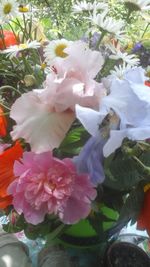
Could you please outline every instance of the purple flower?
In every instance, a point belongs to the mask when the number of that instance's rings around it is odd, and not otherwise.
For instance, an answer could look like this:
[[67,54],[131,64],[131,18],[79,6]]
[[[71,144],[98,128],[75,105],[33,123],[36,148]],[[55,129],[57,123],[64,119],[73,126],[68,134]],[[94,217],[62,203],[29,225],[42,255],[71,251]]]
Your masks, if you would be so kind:
[[139,41],[139,43],[136,43],[133,48],[132,51],[134,53],[138,52],[142,47],[142,45]]
[[102,183],[104,181],[105,177],[103,165],[103,159],[104,161],[103,152],[103,147],[106,141],[100,136],[96,137],[92,137],[90,138],[82,149],[79,155],[73,158],[73,160],[79,173],[89,173],[92,183],[95,185]]

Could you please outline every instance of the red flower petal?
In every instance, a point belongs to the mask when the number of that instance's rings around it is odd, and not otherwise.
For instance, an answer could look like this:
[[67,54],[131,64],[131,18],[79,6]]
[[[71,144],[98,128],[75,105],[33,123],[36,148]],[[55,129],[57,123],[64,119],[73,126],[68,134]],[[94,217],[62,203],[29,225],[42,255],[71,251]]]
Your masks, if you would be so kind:
[[19,43],[19,40],[17,40],[15,34],[13,32],[6,30],[2,30],[4,31],[0,31],[0,49],[2,50],[9,47],[9,46],[16,45]]
[[16,178],[13,173],[13,167],[15,160],[17,160],[22,156],[23,152],[23,150],[19,142],[15,142],[17,143],[12,147],[3,152],[0,156],[0,208],[5,208],[12,203],[12,197],[7,194],[7,189],[10,183]]
[[150,87],[150,81],[145,81],[145,85]]
[[150,233],[150,218],[149,214],[150,210],[150,188],[145,194],[144,199],[143,206],[138,219],[137,222],[137,228],[141,230],[148,230],[146,231]]
[[3,114],[3,110],[1,106],[0,109],[0,137],[5,137],[7,133],[6,129],[7,127],[7,122],[5,116]]

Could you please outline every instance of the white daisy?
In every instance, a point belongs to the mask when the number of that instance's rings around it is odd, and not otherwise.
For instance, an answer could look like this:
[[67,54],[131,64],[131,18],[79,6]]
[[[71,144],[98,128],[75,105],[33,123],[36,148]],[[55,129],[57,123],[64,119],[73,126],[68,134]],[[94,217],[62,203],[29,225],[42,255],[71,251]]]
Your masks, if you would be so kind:
[[102,13],[96,14],[96,12],[94,12],[93,17],[90,18],[90,19],[94,25],[98,26],[100,29],[109,33],[116,35],[116,36],[121,34],[122,33],[121,29],[122,29],[124,25],[123,21],[119,20],[115,20],[111,17],[106,17],[107,15],[107,11],[105,11]]
[[84,0],[84,1],[81,2],[77,1],[76,4],[73,5],[73,12],[75,13],[79,13],[85,11],[100,10],[107,9],[108,7],[108,5],[107,4],[102,2],[98,2],[94,1],[94,3],[88,2]]
[[123,61],[123,65],[116,66],[113,68],[115,69],[110,71],[111,75],[116,77],[122,80],[123,78],[124,80],[124,76],[126,72],[132,68],[132,66],[127,64],[124,62]]
[[126,7],[132,11],[145,11],[150,10],[150,0],[124,0],[124,3]]
[[121,59],[124,62],[131,66],[135,66],[139,64],[140,62],[140,60],[134,55],[133,54],[129,54],[125,52],[119,51],[121,50],[117,48],[110,44],[111,45],[107,45],[107,47],[112,53],[112,55],[108,56],[112,59],[117,60]]
[[17,4],[16,0],[1,0],[0,5],[0,17],[2,22],[6,22],[7,20],[17,16],[18,12],[18,2]]
[[17,45],[10,46],[10,47],[4,50],[0,51],[1,54],[7,54],[7,57],[11,58],[16,57],[17,57],[19,52],[29,49],[35,49],[39,48],[41,44],[35,40],[30,42],[28,41],[25,43],[24,43]]
[[64,49],[68,47],[70,43],[73,43],[70,41],[65,40],[67,39],[59,39],[61,40],[56,40],[50,41],[48,45],[44,48],[44,52],[45,62],[47,62],[48,65],[51,65],[54,59],[58,57],[63,58],[65,58],[67,55],[64,50]]

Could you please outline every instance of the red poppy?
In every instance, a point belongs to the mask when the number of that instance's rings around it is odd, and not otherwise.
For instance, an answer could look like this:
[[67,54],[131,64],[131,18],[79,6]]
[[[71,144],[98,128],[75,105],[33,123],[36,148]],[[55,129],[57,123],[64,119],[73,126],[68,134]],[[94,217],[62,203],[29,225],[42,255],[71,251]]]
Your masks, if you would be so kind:
[[149,189],[145,192],[143,206],[140,213],[139,217],[137,221],[137,228],[140,230],[147,230],[148,233],[150,233],[150,189]]
[[0,50],[2,50],[9,47],[10,46],[15,45],[19,43],[19,40],[18,40],[13,32],[6,30],[2,30],[4,31],[0,31]]
[[0,137],[5,137],[7,133],[7,129],[6,131],[7,127],[7,125],[6,116],[5,118],[4,113],[2,108],[0,105]]
[[150,81],[145,81],[145,85],[150,87]]
[[8,195],[7,193],[7,189],[10,183],[16,178],[13,173],[13,167],[15,160],[17,160],[22,156],[23,152],[23,150],[19,142],[16,142],[16,144],[2,153],[0,156],[0,208],[3,209],[12,204],[12,196]]

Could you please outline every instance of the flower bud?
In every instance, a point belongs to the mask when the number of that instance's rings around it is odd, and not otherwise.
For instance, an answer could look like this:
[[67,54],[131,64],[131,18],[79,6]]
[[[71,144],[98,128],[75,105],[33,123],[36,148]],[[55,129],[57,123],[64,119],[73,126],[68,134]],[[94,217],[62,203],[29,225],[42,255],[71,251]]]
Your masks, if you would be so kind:
[[28,87],[32,86],[36,84],[36,80],[34,76],[32,75],[25,75],[24,80],[25,86]]

